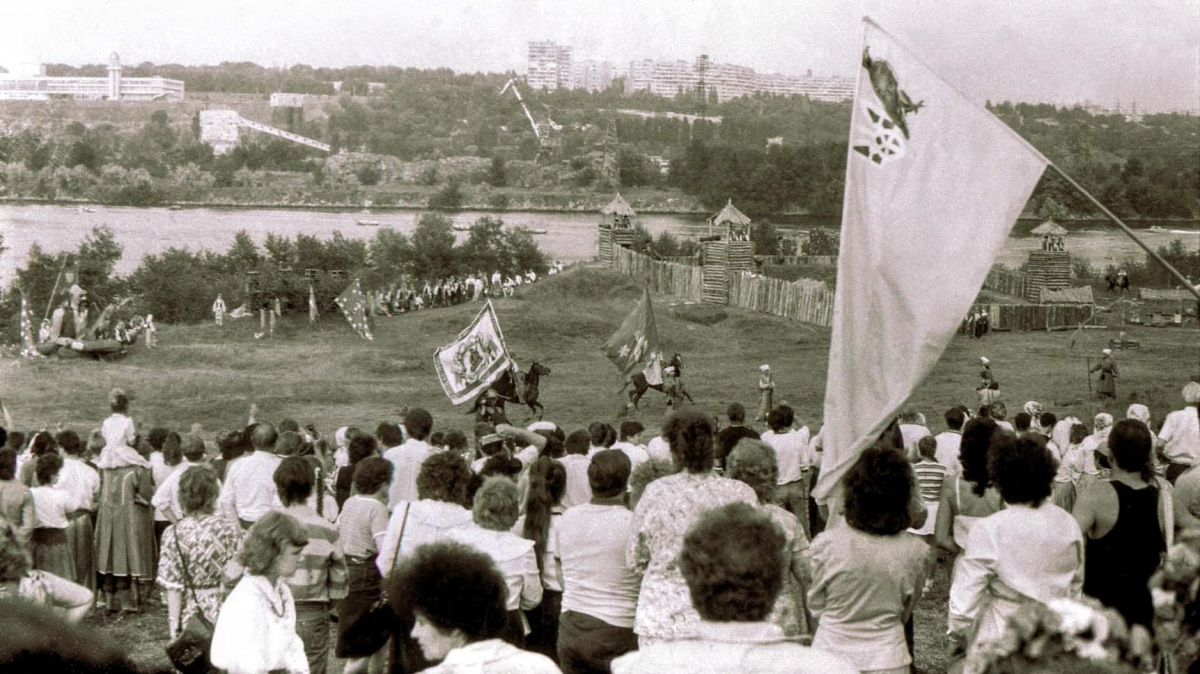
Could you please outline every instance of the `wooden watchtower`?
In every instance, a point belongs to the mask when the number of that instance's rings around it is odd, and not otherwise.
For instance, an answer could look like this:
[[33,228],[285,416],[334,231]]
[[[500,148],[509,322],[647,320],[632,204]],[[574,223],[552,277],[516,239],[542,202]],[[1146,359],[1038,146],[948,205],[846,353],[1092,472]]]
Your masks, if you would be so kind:
[[710,235],[704,243],[703,282],[702,300],[707,303],[728,304],[730,278],[734,273],[754,270],[754,245],[750,238],[751,219],[735,207],[730,199],[726,206],[709,220]]
[[599,256],[602,263],[611,264],[613,257],[613,246],[632,247],[634,240],[634,230],[633,219],[637,214],[622,197],[617,193],[612,201],[600,210],[603,216],[599,228]]
[[1065,249],[1065,238],[1069,231],[1052,220],[1048,220],[1032,230],[1031,235],[1041,238],[1041,248],[1030,252],[1027,268],[1027,280],[1025,288],[1025,300],[1035,303],[1040,303],[1043,290],[1061,290],[1069,287],[1071,272],[1071,256]]

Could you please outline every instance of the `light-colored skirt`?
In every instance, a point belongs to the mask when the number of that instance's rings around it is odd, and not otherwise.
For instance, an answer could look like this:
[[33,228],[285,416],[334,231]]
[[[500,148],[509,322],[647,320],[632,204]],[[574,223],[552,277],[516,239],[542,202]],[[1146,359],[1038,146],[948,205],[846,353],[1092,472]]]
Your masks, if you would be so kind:
[[924,504],[928,511],[928,516],[923,526],[919,528],[909,528],[908,532],[918,535],[924,536],[929,535],[934,535],[940,503],[936,501],[932,502],[926,501]]

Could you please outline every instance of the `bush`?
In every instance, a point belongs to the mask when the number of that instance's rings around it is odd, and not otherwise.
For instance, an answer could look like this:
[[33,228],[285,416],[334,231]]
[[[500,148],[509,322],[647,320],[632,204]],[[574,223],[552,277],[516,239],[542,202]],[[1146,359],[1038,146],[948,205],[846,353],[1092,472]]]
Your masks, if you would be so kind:
[[465,200],[465,196],[457,181],[452,181],[436,193],[429,200],[427,205],[431,208],[441,210],[459,210]]
[[372,165],[365,165],[356,170],[355,174],[362,186],[373,186],[379,183],[381,178],[381,174],[378,168]]

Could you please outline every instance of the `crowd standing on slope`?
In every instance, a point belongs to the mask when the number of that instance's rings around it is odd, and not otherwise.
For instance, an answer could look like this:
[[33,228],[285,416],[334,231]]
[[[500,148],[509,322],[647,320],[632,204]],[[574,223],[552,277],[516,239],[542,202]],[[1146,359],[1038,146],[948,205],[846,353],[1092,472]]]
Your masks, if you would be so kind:
[[[841,507],[832,514],[819,510],[808,494],[823,464],[823,434],[803,426],[786,403],[770,407],[762,433],[746,425],[746,408],[731,403],[724,422],[692,409],[669,412],[655,438],[637,420],[570,430],[544,420],[523,428],[482,423],[467,431],[438,427],[425,409],[414,408],[370,431],[344,426],[328,436],[290,419],[262,422],[253,406],[246,427],[217,434],[138,426],[126,392],[112,391],[108,417],[95,432],[7,430],[0,460],[0,609],[11,615],[20,652],[0,648],[0,657],[19,658],[51,647],[35,626],[57,624],[29,606],[49,607],[74,624],[91,612],[140,612],[151,602],[165,601],[172,640],[198,619],[212,624],[211,665],[229,672],[324,672],[335,657],[360,672],[909,672],[913,661],[914,607],[937,573],[950,575],[947,639],[964,671],[985,671],[999,644],[1012,642],[1012,621],[1031,605],[1056,607],[1086,595],[1114,610],[1135,634],[1153,631],[1164,600],[1150,591],[1165,552],[1200,522],[1200,382],[1183,388],[1183,407],[1156,424],[1145,405],[1131,405],[1124,420],[1102,413],[1087,422],[1030,401],[1009,421],[1003,403],[947,410],[936,436],[919,412],[908,408],[856,462],[841,483]],[[124,662],[109,644],[52,654],[78,671]],[[81,625],[76,643],[96,644]]]

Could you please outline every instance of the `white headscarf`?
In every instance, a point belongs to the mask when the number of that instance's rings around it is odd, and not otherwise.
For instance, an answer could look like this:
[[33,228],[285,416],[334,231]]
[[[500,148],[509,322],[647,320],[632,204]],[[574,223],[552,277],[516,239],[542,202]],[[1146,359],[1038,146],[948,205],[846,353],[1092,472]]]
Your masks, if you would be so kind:
[[1150,411],[1146,405],[1136,403],[1130,405],[1127,410],[1126,416],[1128,419],[1132,419],[1140,421],[1148,426],[1150,422]]

